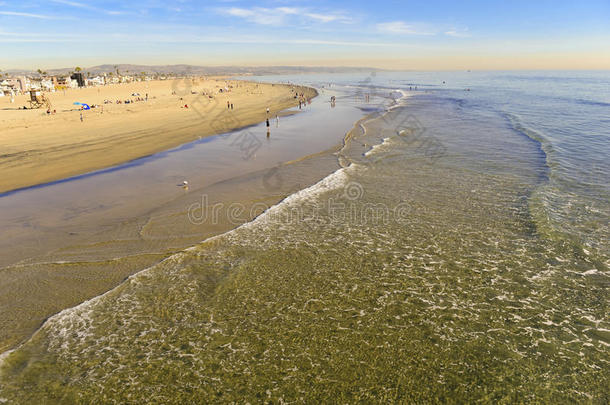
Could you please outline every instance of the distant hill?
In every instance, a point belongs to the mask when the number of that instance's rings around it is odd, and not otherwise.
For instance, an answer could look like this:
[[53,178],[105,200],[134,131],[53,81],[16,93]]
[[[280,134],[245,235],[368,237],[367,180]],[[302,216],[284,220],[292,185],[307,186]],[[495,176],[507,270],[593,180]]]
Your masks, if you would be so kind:
[[[107,64],[89,67],[83,67],[82,71],[91,75],[97,75],[105,73],[114,72],[118,69],[121,74],[139,74],[143,72],[150,74],[197,75],[258,75],[281,74],[320,73],[355,73],[364,72],[381,71],[382,69],[359,67],[314,67],[292,66],[274,66],[254,67],[232,66],[200,66],[180,64],[178,65],[145,65],[121,64],[115,65]],[[47,75],[64,75],[73,72],[74,67],[69,68],[53,69],[46,69]],[[19,70],[8,70],[4,72],[16,75],[21,74],[31,75],[36,73],[35,71]]]

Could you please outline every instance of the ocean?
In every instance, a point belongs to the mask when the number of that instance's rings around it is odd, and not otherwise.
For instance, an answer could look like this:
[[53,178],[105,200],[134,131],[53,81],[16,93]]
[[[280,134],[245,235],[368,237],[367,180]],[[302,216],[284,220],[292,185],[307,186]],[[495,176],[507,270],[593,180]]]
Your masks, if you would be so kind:
[[274,206],[260,205],[255,219],[172,255],[160,263],[139,272],[109,292],[50,317],[33,336],[16,349],[3,355],[0,382],[0,403],[197,403],[230,402],[317,403],[555,402],[604,403],[610,402],[610,322],[608,309],[610,239],[610,72],[375,72],[371,74],[280,76],[258,78],[267,81],[289,81],[316,87],[327,111],[348,104],[360,109],[362,118],[331,155],[338,168],[311,186],[301,187]]

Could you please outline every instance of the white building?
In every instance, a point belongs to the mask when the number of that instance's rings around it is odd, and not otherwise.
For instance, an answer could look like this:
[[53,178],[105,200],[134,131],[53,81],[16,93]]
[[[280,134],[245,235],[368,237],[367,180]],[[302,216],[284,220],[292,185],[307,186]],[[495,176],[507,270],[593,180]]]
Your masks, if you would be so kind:
[[10,83],[6,80],[2,80],[4,81],[0,82],[0,97],[2,97],[6,95],[10,95],[11,90]]
[[55,87],[53,81],[50,79],[44,79],[40,81],[40,88],[45,91],[55,91]]
[[96,77],[88,79],[88,81],[87,79],[88,85],[95,86],[102,86],[105,84],[105,80],[104,77],[100,76],[96,76]]
[[22,93],[24,93],[30,90],[30,80],[26,77],[25,76],[21,76],[16,79],[16,83],[19,91]]
[[29,84],[27,89],[25,90],[42,90],[41,81],[39,80],[33,79],[35,80],[29,80],[28,82]]

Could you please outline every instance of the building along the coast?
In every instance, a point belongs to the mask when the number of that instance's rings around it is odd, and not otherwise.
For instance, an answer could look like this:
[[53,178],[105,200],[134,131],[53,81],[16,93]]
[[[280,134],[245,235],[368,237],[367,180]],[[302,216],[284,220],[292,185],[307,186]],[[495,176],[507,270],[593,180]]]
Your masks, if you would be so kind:
[[100,76],[95,76],[97,77],[87,79],[87,85],[92,86],[102,86],[106,84],[105,79],[104,77]]
[[24,93],[30,89],[30,79],[24,76],[20,76],[22,77],[17,77],[16,80],[18,87],[19,92]]
[[12,79],[5,79],[0,82],[0,96],[10,96],[17,93],[18,91],[16,82]]

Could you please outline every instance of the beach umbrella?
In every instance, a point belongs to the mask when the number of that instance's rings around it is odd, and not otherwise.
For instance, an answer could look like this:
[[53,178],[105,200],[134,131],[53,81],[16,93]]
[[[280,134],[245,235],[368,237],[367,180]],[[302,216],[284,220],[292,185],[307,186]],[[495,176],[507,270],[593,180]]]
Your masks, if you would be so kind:
[[81,105],[83,108],[83,110],[90,110],[90,106],[87,104],[86,103],[74,102],[73,105]]

